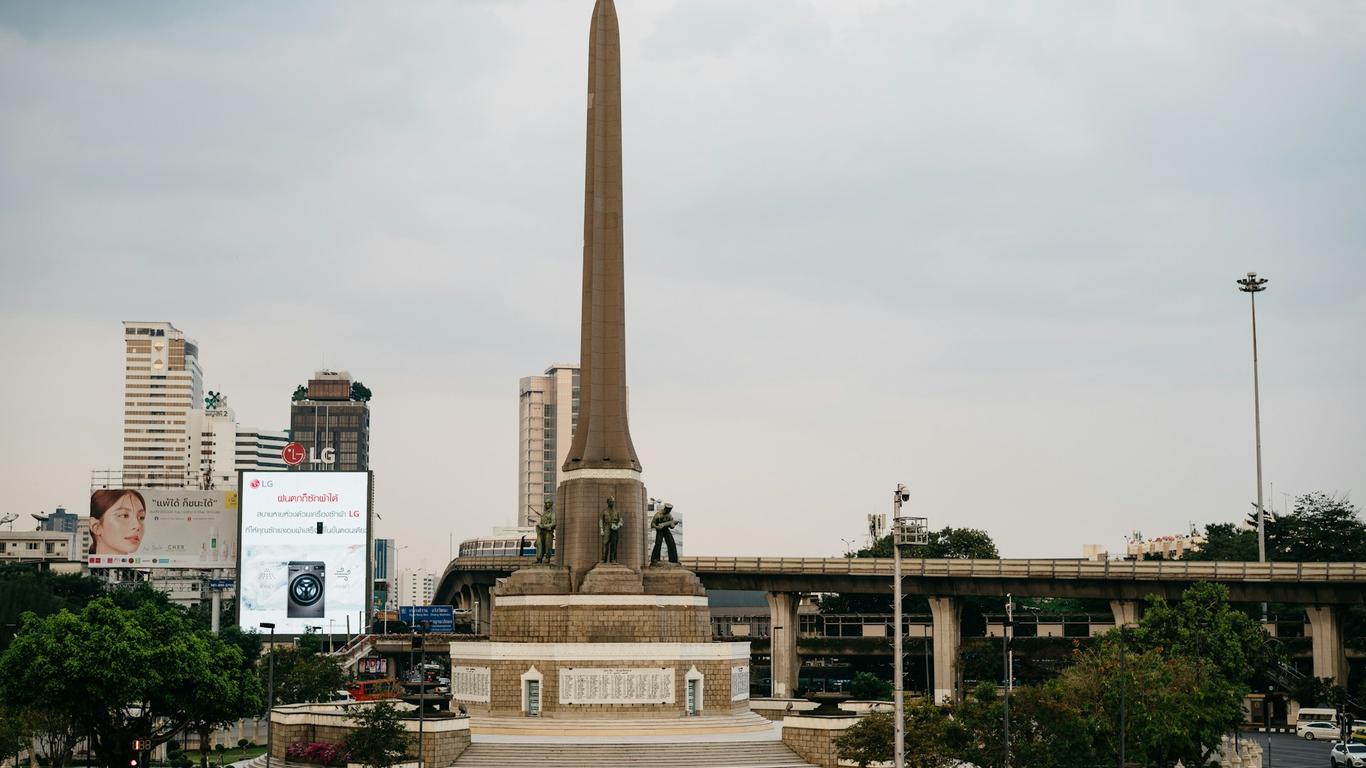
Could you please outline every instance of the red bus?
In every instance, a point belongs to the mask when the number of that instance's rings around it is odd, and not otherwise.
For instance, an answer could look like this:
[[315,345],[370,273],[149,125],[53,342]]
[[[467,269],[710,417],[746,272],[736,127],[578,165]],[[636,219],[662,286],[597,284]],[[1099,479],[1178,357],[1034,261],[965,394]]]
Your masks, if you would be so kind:
[[391,678],[349,681],[346,685],[347,692],[355,701],[366,701],[398,698],[401,692],[401,687],[396,679]]

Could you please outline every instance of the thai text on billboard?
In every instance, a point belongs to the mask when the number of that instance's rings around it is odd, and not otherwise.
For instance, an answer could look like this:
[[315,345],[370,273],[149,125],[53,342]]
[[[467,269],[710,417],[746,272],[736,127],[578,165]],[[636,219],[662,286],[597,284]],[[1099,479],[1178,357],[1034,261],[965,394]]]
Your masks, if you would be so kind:
[[310,631],[340,632],[349,618],[359,621],[361,613],[368,612],[369,563],[370,475],[365,472],[243,472],[241,476],[241,555],[239,571],[239,624],[244,630],[259,629],[261,622],[274,623],[277,634],[300,635]]
[[86,560],[91,568],[232,568],[237,558],[237,490],[139,489],[95,489],[90,498],[90,529],[92,544]]

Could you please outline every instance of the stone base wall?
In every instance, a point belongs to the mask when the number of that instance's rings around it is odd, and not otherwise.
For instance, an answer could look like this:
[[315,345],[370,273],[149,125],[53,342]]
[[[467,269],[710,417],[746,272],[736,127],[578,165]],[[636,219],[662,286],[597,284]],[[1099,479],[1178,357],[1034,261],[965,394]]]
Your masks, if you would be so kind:
[[839,761],[834,741],[858,721],[858,717],[836,718],[790,716],[783,719],[782,741],[808,763],[825,768],[837,768]]
[[[348,712],[339,705],[314,704],[276,707],[271,713],[271,737],[270,750],[272,757],[283,761],[288,747],[295,742],[327,742],[342,745],[347,736],[355,728]],[[421,724],[423,756],[429,766],[440,768],[451,765],[470,744],[469,722],[467,718],[442,718],[428,720]],[[408,733],[408,754],[418,755],[419,722],[415,719],[404,719],[403,724]]]
[[622,605],[600,604],[532,605],[504,605],[495,599],[490,639],[494,641],[521,642],[707,642],[712,639],[709,608],[705,605]]

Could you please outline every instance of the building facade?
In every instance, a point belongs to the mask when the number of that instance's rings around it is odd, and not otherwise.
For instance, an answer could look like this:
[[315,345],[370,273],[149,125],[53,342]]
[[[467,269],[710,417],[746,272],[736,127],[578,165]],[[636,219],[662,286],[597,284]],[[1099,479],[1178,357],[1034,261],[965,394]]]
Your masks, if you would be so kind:
[[534,525],[547,499],[554,499],[561,467],[566,459],[578,419],[580,403],[580,370],[577,364],[560,363],[549,366],[543,375],[521,378],[519,386],[519,411],[517,520],[519,526]]
[[77,531],[79,516],[73,513],[67,512],[65,508],[59,506],[51,513],[41,517],[38,529],[42,531],[54,532],[73,533]]
[[396,557],[397,551],[394,538],[377,538],[373,540],[374,549],[372,561],[373,565],[373,597],[375,610],[393,610],[397,609]]
[[1200,550],[1207,540],[1202,534],[1194,530],[1185,535],[1169,535],[1146,538],[1136,530],[1126,542],[1126,559],[1135,560],[1153,559],[1176,560],[1180,559],[1188,553]]
[[202,402],[202,375],[197,344],[169,323],[124,321],[125,359],[122,482],[129,487],[181,487],[192,484],[187,477],[191,472],[187,427],[188,413]]
[[[310,460],[292,467],[299,470],[368,471],[370,420],[368,399],[356,399],[352,376],[346,371],[323,370],[316,372],[291,405],[290,438],[304,448]],[[312,464],[311,458],[322,458],[325,449],[331,449],[333,460],[332,464]]]
[[282,459],[282,450],[289,441],[289,433],[285,431],[269,431],[239,426],[236,433],[235,465],[238,472],[261,470],[286,470],[287,466]]
[[433,574],[423,569],[402,569],[399,583],[399,605],[430,605],[434,596],[435,586],[435,578]]

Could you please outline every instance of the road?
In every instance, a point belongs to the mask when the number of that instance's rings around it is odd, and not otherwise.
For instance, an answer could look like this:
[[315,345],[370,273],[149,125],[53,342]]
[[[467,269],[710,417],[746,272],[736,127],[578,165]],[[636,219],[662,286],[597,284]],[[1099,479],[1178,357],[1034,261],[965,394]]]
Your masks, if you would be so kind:
[[[1328,768],[1331,742],[1322,740],[1308,741],[1289,734],[1244,733],[1239,736],[1243,739],[1250,739],[1263,746],[1263,758],[1264,768]],[[1266,744],[1269,737],[1270,745],[1269,751]]]

